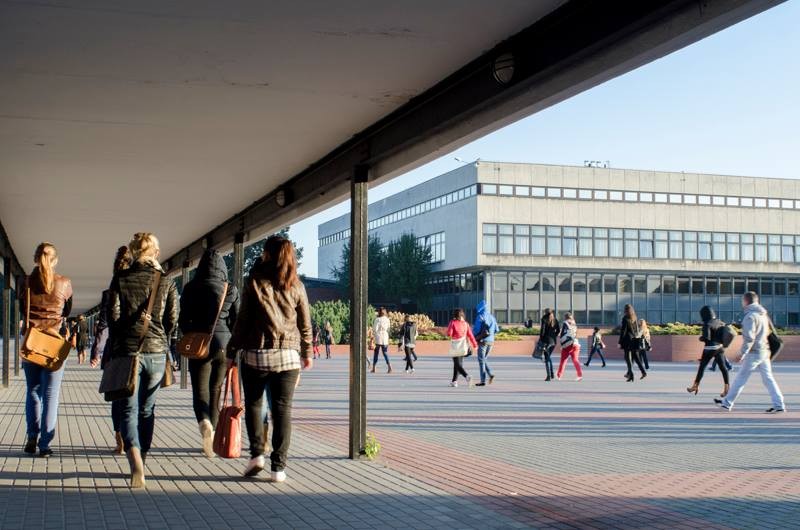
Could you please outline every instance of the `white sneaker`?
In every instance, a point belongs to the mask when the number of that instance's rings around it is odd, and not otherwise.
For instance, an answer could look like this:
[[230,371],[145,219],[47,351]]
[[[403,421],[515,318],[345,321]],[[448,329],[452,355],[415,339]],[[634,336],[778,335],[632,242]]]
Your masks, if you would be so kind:
[[213,446],[213,442],[214,434],[212,426],[209,420],[204,419],[199,424],[199,430],[202,437],[202,448],[203,454],[207,457],[214,457]]
[[410,373],[413,374],[415,373],[415,369],[412,369],[411,368]]
[[577,377],[576,377],[575,381],[578,382],[582,380],[584,378],[581,376]]
[[458,383],[454,381],[455,382],[450,382],[449,386],[452,387],[458,387]]
[[277,483],[281,483],[286,481],[286,475],[285,471],[272,471],[271,474],[271,481]]
[[254,477],[264,469],[265,464],[265,460],[263,455],[259,455],[259,456],[252,458],[249,462],[245,470],[244,475],[246,477]]

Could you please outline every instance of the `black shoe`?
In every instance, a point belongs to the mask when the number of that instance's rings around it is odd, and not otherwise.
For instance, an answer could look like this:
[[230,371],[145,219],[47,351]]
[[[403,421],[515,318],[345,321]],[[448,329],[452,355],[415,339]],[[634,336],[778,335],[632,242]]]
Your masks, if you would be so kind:
[[53,450],[49,448],[45,448],[47,449],[40,449],[39,452],[39,456],[42,457],[47,458],[51,456],[53,454]]
[[606,363],[604,363],[603,362],[602,367],[606,367]]
[[587,363],[583,363],[585,367],[588,367],[589,365],[588,361]]
[[645,372],[641,374],[640,379],[642,379],[646,378],[647,374],[646,372]]
[[634,377],[631,373],[630,375],[625,375],[627,383],[628,382],[632,382],[634,381]]
[[544,381],[546,382],[551,381],[552,378],[549,376],[548,375]]
[[480,387],[486,386],[486,383],[482,382],[475,384],[475,386]]
[[29,437],[28,438],[23,450],[26,454],[35,454],[37,447],[37,436]]
[[780,409],[772,407],[765,411],[765,413],[769,414],[784,413],[785,411],[785,409]]

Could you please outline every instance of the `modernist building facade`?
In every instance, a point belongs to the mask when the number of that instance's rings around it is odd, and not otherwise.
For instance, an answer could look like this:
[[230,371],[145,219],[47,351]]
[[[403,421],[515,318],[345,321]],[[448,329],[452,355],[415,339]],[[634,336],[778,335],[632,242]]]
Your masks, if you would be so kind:
[[[634,304],[640,317],[654,323],[698,321],[698,308],[710,304],[724,320],[734,322],[741,318],[740,295],[747,290],[759,292],[778,325],[800,325],[800,181],[781,179],[480,161],[467,165],[374,204],[369,208],[370,232],[386,243],[410,232],[433,250],[432,315],[438,323],[446,322],[450,309],[462,306],[471,313],[479,299],[486,299],[501,323],[519,323],[529,318],[538,320],[544,308],[573,312],[580,324],[616,325],[626,302]],[[349,235],[347,215],[319,226],[319,276],[330,277]]]

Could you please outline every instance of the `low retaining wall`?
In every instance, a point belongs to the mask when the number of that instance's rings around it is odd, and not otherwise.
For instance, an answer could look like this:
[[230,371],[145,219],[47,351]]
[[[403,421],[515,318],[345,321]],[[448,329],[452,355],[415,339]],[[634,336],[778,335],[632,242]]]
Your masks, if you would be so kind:
[[[652,350],[648,355],[649,360],[664,362],[694,362],[701,356],[702,345],[697,336],[665,335],[652,336]],[[495,341],[492,351],[492,356],[531,356],[538,337],[533,336],[522,336],[520,341]],[[419,355],[447,356],[450,342],[445,341],[417,341],[416,350]],[[800,336],[782,336],[785,346],[778,361],[800,361]],[[603,337],[607,347],[604,354],[608,359],[623,360],[623,354],[617,345],[618,337],[610,335]],[[582,347],[581,355],[585,358],[588,354],[587,341],[592,332],[592,329],[579,329],[579,336]],[[332,350],[334,355],[349,355],[349,345],[333,345]],[[727,350],[732,354],[738,351],[741,346],[742,337],[738,336]],[[394,356],[399,352],[395,343],[389,347],[389,354]],[[324,353],[324,347],[320,346],[320,350]]]

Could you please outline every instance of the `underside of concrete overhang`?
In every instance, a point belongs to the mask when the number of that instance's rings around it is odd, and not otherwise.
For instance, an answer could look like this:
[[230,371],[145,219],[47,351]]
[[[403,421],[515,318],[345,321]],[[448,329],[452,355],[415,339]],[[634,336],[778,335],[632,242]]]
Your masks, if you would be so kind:
[[[346,198],[350,173],[357,164],[369,165],[373,183],[387,180],[480,136],[655,59],[779,3],[775,1],[733,0],[638,2],[596,2],[555,0],[325,1],[191,1],[55,0],[47,2],[0,1],[0,220],[23,267],[30,270],[33,248],[42,240],[54,241],[61,254],[60,271],[74,280],[76,310],[93,307],[108,282],[115,249],[137,231],[154,231],[161,239],[163,257],[172,270],[199,255],[204,245],[227,247],[237,232],[253,237],[288,224]],[[281,209],[273,197],[282,188],[289,204]]]

